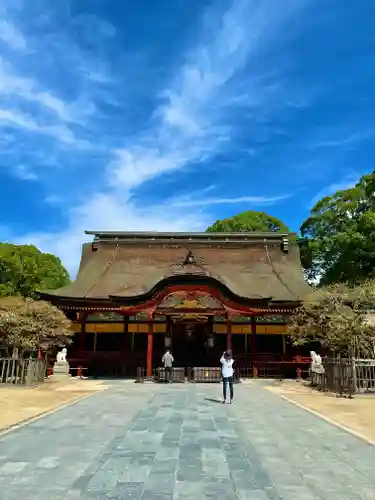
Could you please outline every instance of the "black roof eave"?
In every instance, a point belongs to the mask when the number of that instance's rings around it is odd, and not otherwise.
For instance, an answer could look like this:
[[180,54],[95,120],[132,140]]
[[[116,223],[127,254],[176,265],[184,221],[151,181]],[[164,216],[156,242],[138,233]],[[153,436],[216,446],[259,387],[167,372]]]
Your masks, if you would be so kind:
[[[81,307],[94,307],[103,308],[103,307],[120,309],[123,306],[139,305],[141,302],[145,302],[145,299],[139,300],[139,296],[133,297],[119,297],[99,298],[75,297],[58,296],[58,295],[43,293],[38,294],[42,300],[46,300],[57,306],[67,306],[80,308]],[[264,299],[261,298],[257,299],[252,298],[245,301],[247,303],[241,302],[242,305],[267,308],[271,310],[281,308],[287,308],[294,309],[302,303],[301,299],[297,301]]]
[[262,232],[216,233],[198,232],[142,232],[102,231],[85,231],[85,234],[94,236],[94,242],[134,242],[138,243],[142,242],[153,243],[171,242],[195,243],[253,243],[283,243],[291,237],[295,237],[296,233]]

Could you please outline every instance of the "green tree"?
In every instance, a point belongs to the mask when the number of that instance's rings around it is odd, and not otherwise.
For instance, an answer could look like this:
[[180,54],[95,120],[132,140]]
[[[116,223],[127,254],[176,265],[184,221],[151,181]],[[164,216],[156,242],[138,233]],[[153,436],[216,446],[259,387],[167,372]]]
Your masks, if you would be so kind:
[[372,310],[375,299],[375,284],[372,280],[355,287],[352,287],[339,283],[314,290],[296,310],[292,317],[292,323],[290,327],[290,333],[295,345],[301,345],[313,342],[318,342],[324,350],[333,350],[344,355],[348,355],[350,349],[356,357],[373,358],[375,354],[375,327]]
[[334,195],[325,197],[314,206],[307,220],[302,224],[300,246],[302,263],[308,279],[313,280],[319,279],[322,285],[338,282],[358,283],[367,278],[375,278],[375,172],[362,177],[353,188],[337,191]]
[[285,233],[290,232],[289,228],[280,220],[263,212],[253,211],[246,211],[227,219],[219,220],[206,229],[207,232],[280,232]]
[[21,355],[24,350],[33,350],[42,349],[47,351],[53,348],[65,346],[71,342],[71,339],[74,334],[71,321],[67,319],[63,312],[56,307],[45,301],[37,301],[30,298],[25,298],[20,297],[5,297],[0,299],[0,340],[2,345],[7,347],[11,351],[17,350]]
[[0,296],[18,295],[34,297],[37,290],[50,289],[55,289],[70,283],[70,278],[68,272],[62,265],[60,259],[51,254],[40,252],[35,246],[29,245],[16,245],[4,243],[0,243]]

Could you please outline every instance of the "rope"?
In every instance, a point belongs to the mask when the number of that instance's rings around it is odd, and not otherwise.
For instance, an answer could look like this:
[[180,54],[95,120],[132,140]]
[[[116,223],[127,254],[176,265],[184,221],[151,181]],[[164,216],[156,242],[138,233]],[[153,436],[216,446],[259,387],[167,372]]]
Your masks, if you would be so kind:
[[282,285],[294,296],[296,296],[292,289],[285,283],[281,277],[280,273],[276,270],[270,256],[268,251],[268,247],[266,241],[266,239],[264,239],[264,246],[269,265],[271,266],[273,272]]
[[[116,244],[116,247],[112,254],[111,258],[107,264],[104,270],[100,275],[99,280],[106,274],[113,264],[116,258],[119,248],[119,244]],[[92,290],[94,289],[98,282],[98,280],[95,281],[95,282],[89,289],[86,293],[84,297],[87,298],[87,297]]]

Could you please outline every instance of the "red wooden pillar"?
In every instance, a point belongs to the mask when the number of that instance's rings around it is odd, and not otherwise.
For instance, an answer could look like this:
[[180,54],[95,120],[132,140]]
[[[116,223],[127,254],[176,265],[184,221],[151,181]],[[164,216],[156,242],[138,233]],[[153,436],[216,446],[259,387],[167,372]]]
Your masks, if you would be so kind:
[[206,333],[207,337],[206,348],[206,355],[208,360],[211,356],[212,358],[213,352],[216,352],[212,349],[215,345],[215,338],[214,321],[214,317],[212,316],[208,316],[208,320],[206,326]]
[[40,348],[38,351],[38,359],[39,361],[45,359],[43,358],[43,354]]
[[129,316],[125,315],[124,318],[124,334],[122,346],[122,353],[125,354],[127,353],[127,339],[129,328]]
[[255,316],[252,316],[251,321],[251,360],[252,364],[253,378],[257,378],[258,376],[257,354],[257,338],[256,325]]
[[148,333],[147,354],[147,377],[151,377],[152,375],[152,368],[153,348],[153,323],[149,320],[148,327]]
[[[167,338],[167,336],[170,340],[170,344],[168,347],[173,350],[173,346],[172,329],[172,325],[171,318],[172,317],[168,316],[166,318],[166,324],[165,322],[166,329],[165,338]],[[165,347],[167,347],[166,345]]]
[[230,317],[229,316],[227,323],[227,350],[232,350],[232,322]]
[[79,350],[82,354],[85,350],[85,343],[86,323],[86,314],[82,313],[81,312],[79,316],[81,327],[81,328],[79,340]]
[[301,356],[299,353],[296,357],[297,369],[297,378],[299,381],[302,377],[301,357]]

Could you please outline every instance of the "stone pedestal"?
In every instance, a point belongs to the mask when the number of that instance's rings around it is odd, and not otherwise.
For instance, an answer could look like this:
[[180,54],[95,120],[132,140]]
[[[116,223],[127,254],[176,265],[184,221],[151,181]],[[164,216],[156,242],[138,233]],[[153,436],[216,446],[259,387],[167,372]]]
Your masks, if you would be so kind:
[[69,364],[66,360],[62,362],[55,362],[53,368],[53,373],[50,378],[51,380],[58,381],[64,381],[71,377],[69,372],[70,368]]

